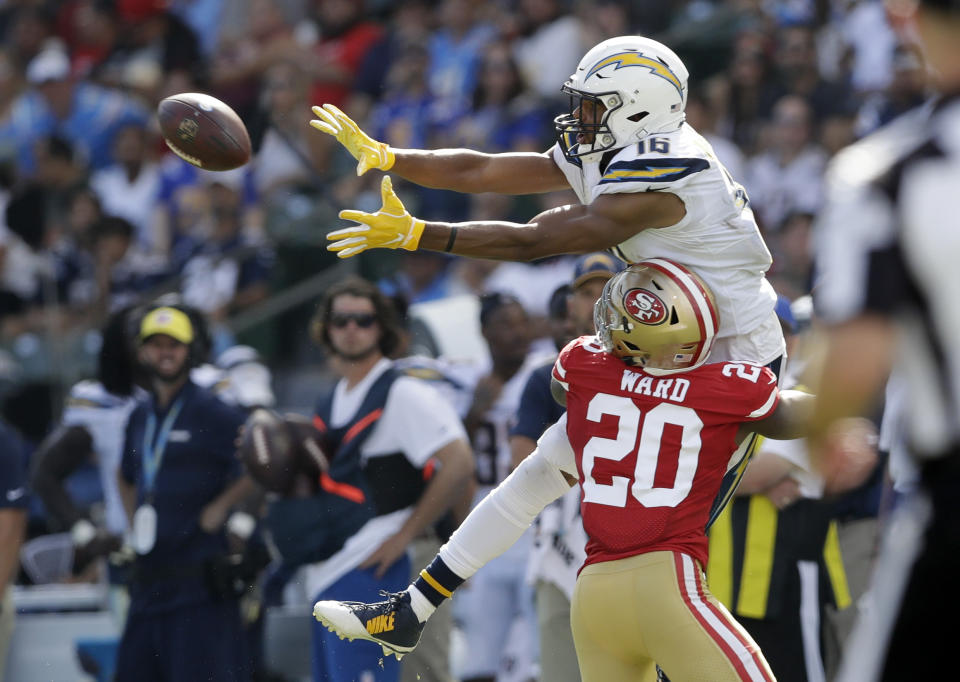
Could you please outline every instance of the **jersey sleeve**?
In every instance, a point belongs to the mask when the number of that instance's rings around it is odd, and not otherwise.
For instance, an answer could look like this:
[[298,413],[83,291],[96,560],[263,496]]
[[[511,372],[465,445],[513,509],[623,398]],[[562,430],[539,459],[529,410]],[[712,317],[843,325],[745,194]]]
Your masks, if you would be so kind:
[[557,381],[565,390],[569,390],[569,383],[568,368],[574,365],[577,352],[582,342],[583,341],[579,338],[570,342],[560,351],[552,369],[551,374],[552,379]]
[[[745,421],[755,421],[768,417],[774,412],[779,401],[779,389],[776,375],[768,368],[748,363],[744,363],[747,367],[760,370],[760,374],[755,386],[755,390],[749,393],[749,399],[743,407]],[[745,397],[749,392],[744,391]]]
[[717,414],[726,415],[730,420],[739,422],[760,420],[771,415],[779,402],[779,392],[776,375],[768,368],[751,362],[727,362],[705,366],[712,375],[708,379],[711,383],[708,393],[701,394],[704,400],[709,401],[708,410]]
[[621,151],[604,170],[593,190],[594,198],[602,194],[628,193],[660,190],[679,193],[702,172],[710,168],[710,161],[690,145],[675,147],[670,137],[651,137],[643,140]]

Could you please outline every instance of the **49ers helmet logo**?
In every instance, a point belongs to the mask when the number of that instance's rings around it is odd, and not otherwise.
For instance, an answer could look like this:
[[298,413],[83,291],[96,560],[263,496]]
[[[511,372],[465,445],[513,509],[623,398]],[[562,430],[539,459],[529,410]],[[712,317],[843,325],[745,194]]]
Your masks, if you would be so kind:
[[665,304],[657,295],[645,289],[636,288],[628,291],[624,297],[624,310],[640,323],[648,325],[658,325],[666,319],[667,311]]

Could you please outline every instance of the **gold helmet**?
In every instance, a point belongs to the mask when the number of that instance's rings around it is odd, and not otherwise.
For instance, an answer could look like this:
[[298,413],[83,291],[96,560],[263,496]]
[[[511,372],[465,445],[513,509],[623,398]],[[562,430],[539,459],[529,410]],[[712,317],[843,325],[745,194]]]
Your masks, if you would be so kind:
[[690,370],[704,363],[714,342],[719,321],[713,294],[699,276],[677,263],[664,259],[647,259],[631,265],[613,276],[607,283],[595,306],[594,318],[597,334],[605,349],[632,365],[639,366],[653,374],[663,374]]

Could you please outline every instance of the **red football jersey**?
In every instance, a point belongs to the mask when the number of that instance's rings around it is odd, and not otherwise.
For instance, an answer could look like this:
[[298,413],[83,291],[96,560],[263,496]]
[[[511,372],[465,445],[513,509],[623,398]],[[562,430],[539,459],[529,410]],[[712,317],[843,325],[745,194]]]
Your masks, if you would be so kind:
[[710,509],[736,447],[735,437],[742,423],[771,415],[779,400],[776,376],[767,368],[747,362],[709,363],[691,371],[658,377],[628,365],[603,350],[594,337],[582,337],[571,342],[561,352],[553,368],[553,375],[567,390],[567,434],[576,458],[581,488],[581,513],[588,538],[586,564],[614,560],[652,551],[673,550],[688,553],[706,566],[708,542],[704,531]]

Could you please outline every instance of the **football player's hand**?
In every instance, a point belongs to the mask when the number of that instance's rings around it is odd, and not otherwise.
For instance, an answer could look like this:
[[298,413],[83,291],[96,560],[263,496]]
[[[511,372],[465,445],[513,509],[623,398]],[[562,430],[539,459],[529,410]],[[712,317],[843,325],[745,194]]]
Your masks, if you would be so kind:
[[393,190],[390,176],[385,176],[381,183],[382,208],[373,214],[355,210],[345,210],[338,213],[341,219],[354,221],[360,224],[328,233],[327,239],[334,242],[326,247],[331,251],[337,252],[338,257],[345,258],[358,254],[370,248],[400,248],[412,251],[417,249],[424,227],[424,222],[415,218],[409,214]]
[[353,120],[332,104],[327,103],[322,106],[313,106],[312,111],[318,118],[310,121],[310,125],[320,131],[334,136],[358,161],[356,172],[359,177],[372,168],[387,171],[393,166],[395,159],[394,153],[387,144],[375,140],[362,131]]

